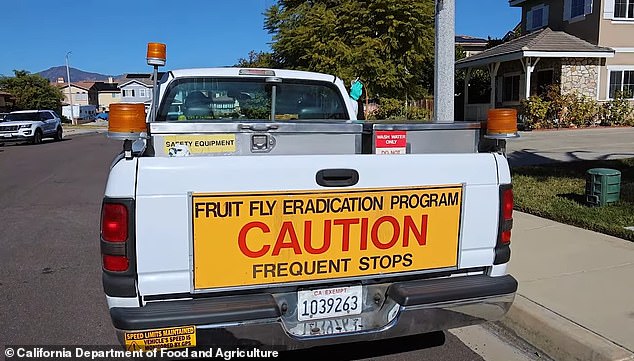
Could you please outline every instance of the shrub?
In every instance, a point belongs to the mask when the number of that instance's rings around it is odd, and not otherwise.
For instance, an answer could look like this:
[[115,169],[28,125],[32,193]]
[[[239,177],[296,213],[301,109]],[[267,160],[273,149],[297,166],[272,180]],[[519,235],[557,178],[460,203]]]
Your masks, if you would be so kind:
[[601,108],[596,100],[576,92],[562,94],[560,88],[559,84],[553,84],[547,88],[545,99],[549,102],[549,106],[543,128],[562,127],[582,127],[594,125],[599,121]]
[[407,113],[406,111],[407,119],[414,120],[431,120],[432,112],[426,108],[422,107],[414,106],[412,106],[407,108]]
[[626,98],[624,94],[618,91],[613,99],[604,103],[601,110],[601,124],[610,126],[617,125],[634,125],[634,106]]
[[400,100],[392,98],[380,98],[378,108],[371,113],[369,119],[377,119],[381,120],[386,119],[405,119],[404,108],[404,104]]
[[522,100],[520,103],[520,110],[519,108],[520,115],[523,119],[524,128],[527,130],[543,128],[546,121],[547,123],[546,117],[551,103],[537,96],[531,96],[530,98]]
[[584,127],[598,124],[600,106],[596,100],[584,95],[581,95],[577,93],[572,93],[567,96],[568,103],[567,108],[566,120],[569,127]]

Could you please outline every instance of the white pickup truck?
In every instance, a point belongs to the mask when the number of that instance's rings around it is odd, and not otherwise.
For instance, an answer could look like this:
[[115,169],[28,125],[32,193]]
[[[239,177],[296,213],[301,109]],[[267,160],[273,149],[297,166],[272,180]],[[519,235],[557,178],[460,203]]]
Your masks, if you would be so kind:
[[[161,80],[157,112],[149,114],[143,136],[115,159],[110,170],[102,207],[101,248],[103,259],[103,282],[112,321],[122,343],[129,349],[176,348],[215,345],[249,345],[287,349],[389,338],[449,329],[502,318],[512,304],[518,282],[505,272],[509,259],[513,201],[507,158],[497,152],[480,152],[480,123],[365,122],[356,120],[355,102],[351,102],[342,80],[330,75],[289,70],[218,68],[167,71]],[[111,126],[118,121],[111,111]]]

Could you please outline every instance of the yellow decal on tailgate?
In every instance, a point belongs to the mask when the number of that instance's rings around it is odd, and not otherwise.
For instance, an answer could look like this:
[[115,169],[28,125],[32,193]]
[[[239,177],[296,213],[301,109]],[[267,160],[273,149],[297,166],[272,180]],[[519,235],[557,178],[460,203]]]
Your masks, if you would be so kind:
[[176,153],[186,152],[188,154],[225,153],[231,153],[236,151],[236,138],[235,134],[216,134],[212,135],[189,135],[167,136],[164,137],[164,150],[165,154],[174,155],[181,155]]
[[192,194],[194,266],[194,289],[246,286],[386,274],[456,267],[461,213],[462,185],[451,186],[368,189],[341,191],[303,191],[258,193]]
[[181,327],[176,327],[130,332],[125,332],[125,348],[129,351],[161,349],[176,349],[196,346],[196,326],[183,326]]

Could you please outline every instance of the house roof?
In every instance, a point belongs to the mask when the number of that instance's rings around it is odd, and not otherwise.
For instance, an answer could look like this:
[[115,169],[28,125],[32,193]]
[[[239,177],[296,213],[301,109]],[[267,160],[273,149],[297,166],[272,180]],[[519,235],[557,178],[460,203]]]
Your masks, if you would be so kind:
[[467,58],[462,59],[456,62],[456,69],[464,68],[476,66],[481,66],[496,62],[501,62],[521,59],[525,57],[594,57],[605,58],[614,56],[614,50],[609,48],[597,46],[562,31],[554,31],[549,28],[530,33]]
[[[93,86],[95,82],[93,80],[92,82],[88,81],[82,81],[80,82],[71,82],[71,85],[75,87],[83,89],[87,91]],[[68,87],[68,83],[54,83],[52,84],[60,88],[64,88]]]
[[[145,85],[153,86],[153,73],[126,73],[123,78],[118,80],[121,86],[125,85],[132,81],[136,81]],[[157,77],[160,80],[165,73],[166,72],[158,72]]]
[[456,35],[455,38],[455,43],[458,44],[487,44],[488,40],[487,39],[479,38],[474,37],[465,35]]
[[96,82],[95,83],[92,87],[95,91],[100,92],[119,92],[118,84],[116,83]]
[[153,84],[152,80],[148,79],[131,79],[129,80],[124,82],[118,85],[118,88],[122,88],[132,83],[137,83],[142,85],[148,88],[150,88],[154,85]]

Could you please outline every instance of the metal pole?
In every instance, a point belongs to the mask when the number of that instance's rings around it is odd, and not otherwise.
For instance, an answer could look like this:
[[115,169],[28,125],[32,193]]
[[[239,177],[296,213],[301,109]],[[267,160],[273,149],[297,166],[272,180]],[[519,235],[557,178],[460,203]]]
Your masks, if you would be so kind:
[[157,76],[158,78],[158,66],[154,64],[153,81],[153,97],[151,113],[151,120],[152,122],[156,121],[158,114],[158,108],[159,94],[158,81]]
[[75,124],[72,98],[71,83],[68,56],[73,52],[69,51],[66,55],[66,70],[67,74],[68,88],[69,102],[71,118],[71,124]]
[[434,105],[434,123],[454,123],[454,102],[455,54],[455,0],[436,0],[435,33],[435,63],[434,94],[435,98]]

